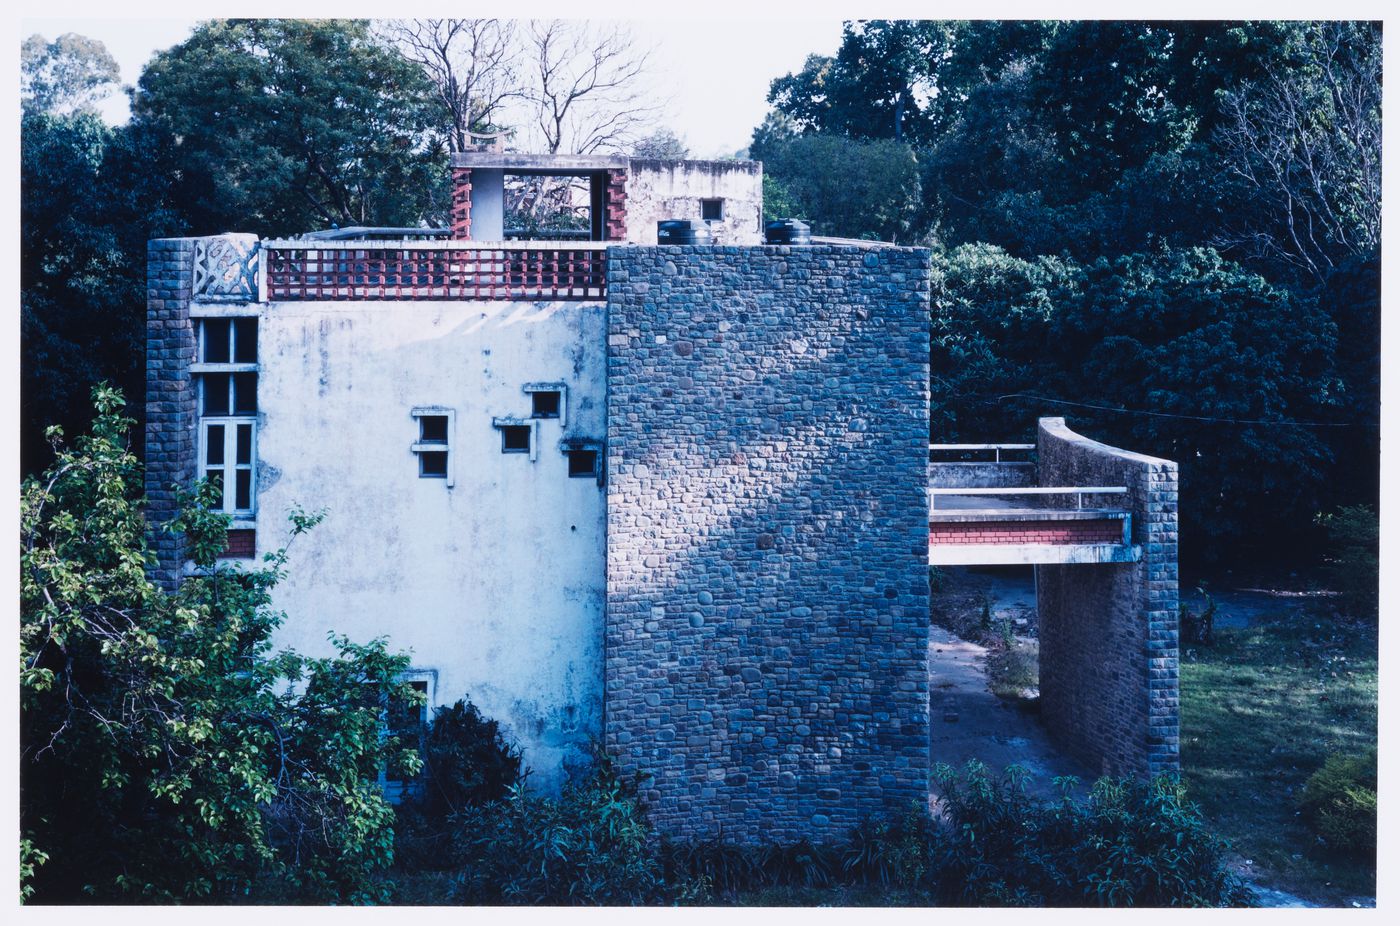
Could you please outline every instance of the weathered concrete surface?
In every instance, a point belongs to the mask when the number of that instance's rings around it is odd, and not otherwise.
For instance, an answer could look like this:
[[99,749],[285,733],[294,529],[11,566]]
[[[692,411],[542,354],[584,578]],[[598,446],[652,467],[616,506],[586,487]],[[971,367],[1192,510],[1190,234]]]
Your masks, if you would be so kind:
[[[522,746],[536,786],[557,786],[565,763],[583,756],[587,738],[601,733],[604,494],[595,479],[569,478],[560,439],[604,437],[604,353],[606,314],[602,304],[478,302],[295,303],[267,304],[262,315],[259,346],[260,369],[258,552],[287,542],[286,512],[294,505],[327,510],[326,521],[292,545],[288,579],[275,590],[275,604],[289,615],[275,642],[311,654],[328,654],[331,630],[362,641],[385,634],[394,649],[408,649],[438,705],[468,696]],[[567,421],[540,419],[537,457],[505,453],[492,417],[529,417],[532,406],[524,384],[556,381],[567,384]],[[412,408],[441,405],[455,412],[453,488],[442,479],[420,478],[412,444],[419,438]]]
[[510,172],[543,174],[600,171],[610,169],[627,169],[629,158],[623,154],[586,155],[513,152],[488,152],[469,151],[454,153],[451,157],[452,168],[486,169],[503,169]]
[[1039,424],[1038,463],[1041,485],[1123,485],[1129,489],[1124,506],[1132,512],[1132,541],[1143,550],[1140,562],[1105,565],[1040,565],[1037,572],[1042,707],[1044,720],[1062,747],[1101,774],[1150,776],[1179,770],[1178,698],[1177,467],[1173,462],[1113,448],[1069,431],[1062,418],[1041,418]]
[[928,483],[930,488],[1023,488],[1037,485],[1035,464],[1027,462],[1009,462],[1005,463],[983,462],[966,463],[960,462],[929,462],[928,467]]
[[927,541],[928,251],[834,247],[628,247],[609,249],[609,440],[606,743],[624,774],[641,773],[650,816],[663,834],[677,838],[716,836],[745,841],[843,838],[860,819],[898,812],[927,795]]
[[632,158],[627,183],[627,242],[657,245],[657,222],[670,219],[702,220],[701,199],[723,199],[724,219],[709,224],[716,245],[753,245],[762,243],[762,164],[755,161],[658,160]]

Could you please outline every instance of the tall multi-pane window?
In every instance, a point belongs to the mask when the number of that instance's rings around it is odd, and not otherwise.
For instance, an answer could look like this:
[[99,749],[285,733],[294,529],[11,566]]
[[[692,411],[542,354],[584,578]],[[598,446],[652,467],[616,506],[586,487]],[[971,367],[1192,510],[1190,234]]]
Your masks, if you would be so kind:
[[198,361],[193,368],[200,417],[199,432],[199,475],[219,489],[217,509],[236,517],[251,517],[255,510],[256,495],[257,357],[257,317],[206,317],[198,320]]
[[201,451],[202,467],[201,476],[221,490],[217,507],[227,513],[237,515],[251,515],[254,511],[254,445],[255,421],[232,418],[205,420],[201,423]]

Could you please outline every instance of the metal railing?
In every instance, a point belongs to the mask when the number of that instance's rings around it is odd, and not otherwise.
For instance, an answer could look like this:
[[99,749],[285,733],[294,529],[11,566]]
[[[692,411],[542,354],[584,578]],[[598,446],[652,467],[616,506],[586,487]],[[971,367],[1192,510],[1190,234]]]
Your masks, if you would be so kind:
[[1076,495],[1076,510],[1083,510],[1082,500],[1084,495],[1117,494],[1126,494],[1128,490],[1126,486],[1082,486],[1076,487],[969,488],[930,488],[930,509],[934,507],[934,497],[939,495],[956,496],[1039,495]]
[[606,242],[482,242],[326,241],[289,240],[264,242],[260,286],[262,301],[381,300],[479,300],[582,301],[606,299]]
[[935,452],[948,451],[978,451],[991,450],[995,452],[994,462],[1001,463],[1001,451],[1006,450],[1026,451],[1036,449],[1036,444],[1030,443],[998,443],[976,444],[939,444],[929,443],[930,456]]

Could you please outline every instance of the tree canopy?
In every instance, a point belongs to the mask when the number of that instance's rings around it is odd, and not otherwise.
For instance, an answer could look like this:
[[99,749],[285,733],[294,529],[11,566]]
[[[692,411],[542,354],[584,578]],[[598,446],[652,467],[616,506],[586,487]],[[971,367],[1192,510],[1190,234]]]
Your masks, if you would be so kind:
[[[1187,519],[1199,527],[1183,551],[1225,555],[1251,529],[1306,539],[1313,510],[1375,501],[1378,468],[1379,275],[1380,25],[1366,22],[864,21],[846,23],[841,48],[771,82],[771,112],[754,132],[752,149],[764,159],[767,203],[809,213],[811,165],[782,151],[884,143],[908,145],[917,169],[917,200],[893,200],[869,188],[848,191],[841,212],[851,222],[876,214],[898,215],[878,232],[885,240],[919,240],[945,250],[949,304],[934,303],[933,439],[977,441],[1024,436],[1038,414],[1066,413],[1080,426],[1181,462]],[[1212,285],[1231,298],[1207,297]]]
[[[381,769],[416,772],[418,755],[384,734],[381,717],[387,706],[420,698],[401,678],[408,657],[388,653],[382,640],[361,644],[335,639],[336,657],[312,659],[288,652],[272,655],[270,636],[283,617],[269,608],[269,592],[286,571],[286,550],[271,556],[264,568],[237,572],[216,565],[229,520],[208,510],[208,486],[187,499],[188,507],[172,527],[185,533],[198,571],[170,595],[147,578],[140,466],[126,447],[131,421],[120,415],[121,396],[99,387],[92,433],[61,451],[44,475],[24,481],[21,502],[21,826],[33,872],[28,888],[34,901],[229,901],[250,895],[320,901],[361,902],[385,896],[381,873],[392,857],[392,813],[376,782]],[[292,512],[292,537],[313,525],[318,517]]]
[[160,131],[174,143],[178,168],[173,187],[193,232],[203,235],[247,228],[269,236],[299,233],[333,224],[410,226],[445,215],[447,174],[444,122],[422,68],[375,39],[363,21],[270,19],[213,21],[201,24],[187,41],[156,55],[144,70],[132,99],[133,122]]
[[96,103],[110,95],[120,80],[120,68],[103,43],[75,33],[65,33],[51,43],[39,34],[32,35],[21,44],[21,106],[24,114],[45,113],[57,115],[94,111]]

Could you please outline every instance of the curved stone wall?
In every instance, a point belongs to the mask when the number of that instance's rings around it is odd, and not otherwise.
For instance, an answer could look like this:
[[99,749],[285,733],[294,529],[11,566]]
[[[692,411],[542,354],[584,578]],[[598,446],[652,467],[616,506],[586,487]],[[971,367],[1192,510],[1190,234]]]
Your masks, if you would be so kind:
[[1132,542],[1143,551],[1139,562],[1085,565],[1042,565],[1036,567],[1040,644],[1040,688],[1043,719],[1060,744],[1095,771],[1105,774],[1150,776],[1179,770],[1178,707],[1178,478],[1177,463],[1111,447],[1072,432],[1061,418],[1040,418],[1038,433],[1038,473],[1041,486],[1127,486],[1126,508],[1132,512]]

